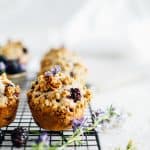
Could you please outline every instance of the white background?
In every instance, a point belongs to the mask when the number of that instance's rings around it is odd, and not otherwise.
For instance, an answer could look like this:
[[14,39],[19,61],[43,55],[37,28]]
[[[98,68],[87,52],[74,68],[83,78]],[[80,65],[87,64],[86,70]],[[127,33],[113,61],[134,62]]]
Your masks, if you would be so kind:
[[122,128],[101,134],[101,142],[103,150],[112,150],[118,146],[124,147],[129,139],[133,139],[137,145],[139,150],[149,150],[150,146],[149,142],[150,136],[150,113],[149,109],[150,103],[150,40],[150,2],[147,0],[97,0],[40,0],[0,0],[0,44],[2,44],[8,39],[18,39],[23,41],[30,50],[31,58],[28,68],[29,71],[37,71],[41,57],[48,48],[54,46],[59,46],[63,44],[70,49],[78,51],[85,60],[89,68],[89,76],[88,80],[95,85],[97,91],[93,101],[93,105],[99,107],[103,107],[103,105],[108,105],[112,103],[123,107],[126,111],[131,113],[132,115],[126,122]]

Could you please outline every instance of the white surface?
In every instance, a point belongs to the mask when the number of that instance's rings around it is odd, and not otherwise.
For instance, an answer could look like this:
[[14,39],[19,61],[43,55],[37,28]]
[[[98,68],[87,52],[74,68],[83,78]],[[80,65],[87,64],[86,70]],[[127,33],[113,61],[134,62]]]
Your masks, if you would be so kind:
[[150,150],[150,145],[149,141],[150,137],[150,113],[149,109],[150,103],[149,98],[150,100],[150,80],[149,71],[147,71],[150,66],[144,69],[144,68],[126,60],[111,60],[107,59],[97,60],[89,60],[89,64],[91,64],[91,68],[92,74],[91,72],[90,80],[94,82],[97,88],[93,102],[94,108],[106,106],[113,104],[122,108],[127,112],[132,114],[126,121],[121,128],[119,128],[100,134],[102,149],[107,150],[113,150],[120,145],[123,149],[130,138],[135,142],[139,150]]

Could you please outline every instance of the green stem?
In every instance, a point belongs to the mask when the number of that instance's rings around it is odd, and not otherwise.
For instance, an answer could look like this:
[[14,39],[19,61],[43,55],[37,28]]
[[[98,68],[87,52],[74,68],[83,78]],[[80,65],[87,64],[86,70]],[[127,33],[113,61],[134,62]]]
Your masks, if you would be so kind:
[[49,150],[63,150],[69,145],[74,142],[80,141],[81,135],[83,135],[83,133],[92,131],[93,130],[98,127],[99,124],[104,121],[108,120],[112,117],[116,115],[117,115],[114,111],[113,107],[111,105],[109,109],[107,109],[107,113],[102,116],[98,117],[100,118],[95,118],[93,124],[91,126],[84,128],[85,127],[81,127],[77,129],[76,130],[73,134],[73,135],[68,138],[67,142],[65,142],[62,146],[58,147],[58,145],[52,146],[54,147],[49,147]]
[[100,122],[105,120],[109,119],[109,115],[107,113],[106,115],[101,118],[100,118],[94,122],[92,126],[90,127],[84,128],[80,128],[76,130],[74,134],[70,137],[69,138],[67,142],[57,149],[61,150],[65,150],[63,149],[65,148],[70,144],[78,140],[79,140],[80,136],[85,132],[88,132],[94,129],[98,126]]

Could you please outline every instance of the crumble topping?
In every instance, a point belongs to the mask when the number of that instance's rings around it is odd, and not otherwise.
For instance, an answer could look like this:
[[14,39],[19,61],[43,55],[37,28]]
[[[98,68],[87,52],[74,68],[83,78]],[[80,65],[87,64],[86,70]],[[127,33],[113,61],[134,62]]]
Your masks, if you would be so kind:
[[11,103],[11,101],[15,100],[13,99],[18,99],[19,94],[20,90],[18,86],[14,86],[16,85],[9,80],[7,78],[6,74],[2,74],[0,77],[0,107],[7,106],[7,104]]
[[0,48],[0,55],[1,55],[7,58],[8,59],[12,60],[21,58],[24,54],[27,54],[27,50],[24,46],[20,41],[8,41],[5,45]]
[[68,107],[72,111],[76,109],[76,107],[80,107],[79,108],[86,106],[89,102],[91,98],[91,91],[82,85],[80,82],[61,72],[57,72],[56,74],[51,74],[50,70],[43,75],[40,75],[37,80],[32,83],[32,86],[28,93],[29,103],[38,104],[37,108],[38,107],[43,107],[47,106],[55,109],[64,110],[68,111]]
[[41,69],[39,75],[43,74],[50,69],[55,65],[59,65],[61,68],[63,73],[64,73],[70,76],[75,79],[78,79],[85,80],[86,75],[87,73],[87,69],[78,56],[72,52],[64,48],[61,48],[57,49],[53,49],[51,50],[46,54],[41,62]]

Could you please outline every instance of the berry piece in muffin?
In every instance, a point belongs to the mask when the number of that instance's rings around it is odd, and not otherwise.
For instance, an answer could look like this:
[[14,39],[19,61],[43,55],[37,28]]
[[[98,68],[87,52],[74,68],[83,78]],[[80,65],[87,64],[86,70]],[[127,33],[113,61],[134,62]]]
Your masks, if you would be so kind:
[[79,89],[77,88],[71,88],[70,91],[70,95],[67,97],[73,99],[74,101],[75,102],[79,101],[81,98],[81,94]]
[[3,73],[0,77],[0,128],[3,127],[7,126],[8,125],[14,120],[16,113],[19,101],[19,96],[20,90],[19,86],[17,86],[9,80],[8,80],[6,75],[4,74]]
[[6,64],[6,70],[7,74],[13,74],[25,72],[25,70],[24,65],[19,63],[19,60],[8,60]]
[[59,66],[54,66],[53,69],[52,69],[44,74],[39,76],[36,81],[32,83],[31,89],[27,92],[29,106],[35,121],[39,126],[45,129],[55,131],[65,130],[66,129],[71,128],[73,119],[81,119],[84,115],[85,110],[90,101],[91,97],[91,91],[81,84],[79,80],[76,80],[67,75],[61,71],[60,72],[60,68],[56,68]]

